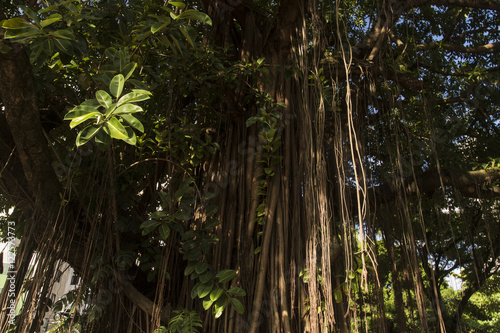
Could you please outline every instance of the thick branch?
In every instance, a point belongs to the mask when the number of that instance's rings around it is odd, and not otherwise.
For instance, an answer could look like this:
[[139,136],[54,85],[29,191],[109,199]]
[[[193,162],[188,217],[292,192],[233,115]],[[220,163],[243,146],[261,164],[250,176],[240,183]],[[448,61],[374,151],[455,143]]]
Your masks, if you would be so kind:
[[429,5],[433,5],[438,6],[442,5],[444,6],[465,7],[483,9],[500,10],[500,4],[498,1],[482,0],[416,0],[407,2],[406,9],[407,9]]
[[46,141],[44,137],[36,101],[36,97],[30,63],[24,49],[19,44],[11,44],[12,50],[7,53],[0,53],[0,90],[5,109],[5,117],[23,169],[25,177],[34,196],[39,198],[46,209],[50,210],[59,199],[59,195],[62,191],[62,187],[50,163]]
[[493,53],[500,50],[500,42],[487,44],[474,47],[468,47],[460,45],[443,44],[436,42],[431,43],[418,45],[416,46],[417,50],[428,50],[443,49],[449,51],[464,53]]
[[[493,198],[500,197],[500,187],[492,183],[500,179],[500,169],[469,171],[469,172],[447,169],[443,169],[440,174],[437,170],[428,171],[415,178],[411,177],[404,182],[403,189],[408,195],[425,194],[430,194],[434,192],[442,186],[452,186],[467,197],[480,198]],[[387,185],[382,185],[374,188],[371,190],[373,201],[379,204],[393,201],[399,193],[395,186]]]

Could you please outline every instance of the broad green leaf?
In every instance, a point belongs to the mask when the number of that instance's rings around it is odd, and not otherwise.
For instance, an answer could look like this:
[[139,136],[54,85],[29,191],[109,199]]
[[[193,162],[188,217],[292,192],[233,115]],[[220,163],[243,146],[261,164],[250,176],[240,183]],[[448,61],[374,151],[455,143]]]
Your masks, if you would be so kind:
[[237,313],[242,314],[244,313],[244,307],[242,303],[237,299],[235,298],[231,298],[231,303],[233,307]]
[[246,292],[241,288],[237,287],[232,287],[234,288],[230,288],[228,291],[229,294],[235,296],[246,296]]
[[128,114],[142,112],[143,110],[142,108],[138,106],[133,104],[127,103],[128,104],[124,104],[116,108],[113,113],[115,115]]
[[30,29],[10,29],[6,31],[5,30],[4,38],[7,39],[19,39],[23,39],[23,41],[26,39],[32,38],[37,35],[38,35],[38,32]]
[[128,63],[124,68],[123,67],[122,74],[124,74],[124,78],[125,80],[129,79],[131,75],[132,75],[135,70],[137,66],[137,63],[130,62],[132,63]]
[[154,34],[159,31],[160,31],[170,24],[170,21],[166,22],[156,22],[152,25],[150,29],[152,34]]
[[56,38],[70,40],[75,40],[75,37],[73,31],[70,29],[59,29],[61,30],[51,31],[50,30],[49,35],[56,37]]
[[30,62],[31,64],[35,64],[36,62],[36,61],[43,51],[43,43],[39,41],[35,40],[32,44],[31,42]]
[[205,272],[208,268],[208,264],[204,262],[198,262],[195,268],[196,273],[201,274]]
[[222,314],[224,310],[227,305],[227,298],[225,295],[221,297],[215,302],[213,309],[213,314],[215,318],[219,318]]
[[128,138],[128,134],[126,129],[120,122],[117,118],[113,117],[112,117],[103,125],[105,125],[105,129],[107,129],[108,134],[113,138],[123,140]]
[[17,17],[15,18],[14,18],[3,21],[2,26],[3,28],[8,29],[19,29],[30,28],[30,29],[38,31],[39,29],[22,18],[21,17]]
[[160,235],[164,240],[168,239],[169,236],[171,231],[170,227],[166,224],[164,223],[159,227],[159,231]]
[[114,103],[106,110],[105,115],[107,117],[108,117],[116,110],[117,106],[118,105]]
[[90,140],[101,130],[102,126],[94,125],[90,125],[85,128],[80,132],[79,133],[76,139],[76,146],[78,147],[85,144],[86,143]]
[[137,102],[146,100],[150,98],[148,94],[145,94],[141,91],[133,91],[123,96],[118,100],[117,105],[119,106],[126,103],[133,102]]
[[200,282],[205,283],[206,283],[212,279],[212,272],[211,274],[210,270],[208,270],[200,276],[199,277]]
[[251,118],[247,119],[246,123],[246,127],[250,127],[251,126],[259,120],[259,118],[257,117],[249,117]]
[[86,105],[82,103],[71,110],[65,115],[64,120],[71,120],[78,117],[91,113],[98,112],[97,108],[93,106],[89,105]]
[[102,90],[98,90],[96,93],[96,98],[100,105],[107,109],[108,108],[112,105],[112,98],[106,91]]
[[70,127],[71,129],[88,120],[93,118],[97,118],[99,115],[103,115],[99,112],[92,112],[76,118],[73,118],[70,123]]
[[220,283],[224,283],[229,281],[236,277],[237,275],[236,271],[231,269],[227,269],[219,272],[216,274],[216,279],[217,277]]
[[169,4],[179,8],[182,9],[183,9],[187,6],[184,3],[180,2],[174,2],[170,1]]
[[195,47],[194,43],[191,37],[185,27],[186,26],[180,25],[178,29],[184,36],[188,42],[192,47]]
[[144,132],[144,128],[142,124],[138,119],[131,115],[127,114],[122,114],[119,116],[129,124],[129,125],[143,133]]
[[174,197],[175,202],[179,202],[183,197],[193,192],[193,188],[191,185],[193,181],[194,180],[188,179],[182,183],[177,191],[175,192]]
[[38,10],[39,15],[40,14],[54,10],[59,6],[56,5],[51,5],[45,8],[41,8],[43,9]]
[[72,55],[73,51],[73,47],[70,41],[63,39],[55,39],[54,42],[57,49],[62,52],[69,55]]
[[334,295],[334,296],[336,303],[340,303],[342,300],[342,294],[340,290],[336,289],[333,291]]
[[127,143],[135,146],[137,142],[137,137],[133,129],[128,126],[124,126],[127,132],[127,138],[123,139],[122,140]]
[[109,86],[110,91],[112,95],[118,98],[121,94],[123,90],[125,79],[123,75],[122,74],[118,74],[113,77]]
[[193,9],[189,9],[187,10],[182,12],[177,18],[178,19],[193,19],[204,23],[210,25],[212,25],[212,21],[208,15],[206,14]]
[[214,302],[210,297],[206,297],[203,301],[203,307],[206,311],[207,310],[211,307]]
[[110,136],[104,131],[100,131],[96,134],[95,139],[95,141],[99,149],[104,152],[105,151],[106,151],[110,144],[112,140]]
[[202,285],[201,283],[197,283],[192,289],[191,291],[191,295],[190,295],[193,300],[198,294],[198,288]]
[[40,21],[38,17],[37,13],[27,6],[21,5],[19,7],[24,13],[25,14],[31,18],[32,20],[36,22],[36,24],[39,24]]
[[223,289],[219,288],[218,288],[214,290],[210,293],[210,299],[215,302],[216,301],[218,300],[223,293]]
[[42,28],[50,25],[56,22],[61,20],[62,19],[62,15],[58,14],[52,14],[46,19],[40,22],[40,25]]
[[140,226],[140,227],[142,230],[142,235],[146,235],[150,233],[156,229],[160,224],[160,222],[155,220],[150,220],[143,222]]
[[197,264],[196,262],[192,262],[190,263],[189,263],[184,272],[184,275],[187,276],[191,274],[193,272],[194,272],[196,264]]
[[212,290],[213,286],[213,282],[211,280],[210,282],[203,284],[200,285],[197,290],[197,294],[199,298],[203,298],[209,294]]

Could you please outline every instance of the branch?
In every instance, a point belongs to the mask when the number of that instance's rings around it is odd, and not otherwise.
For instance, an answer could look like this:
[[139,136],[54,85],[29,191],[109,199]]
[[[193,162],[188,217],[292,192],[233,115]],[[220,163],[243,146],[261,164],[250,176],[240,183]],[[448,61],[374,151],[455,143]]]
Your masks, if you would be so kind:
[[409,9],[428,5],[443,6],[466,7],[472,8],[485,9],[496,10],[500,10],[500,4],[498,1],[484,0],[415,0],[408,2],[405,9]]
[[500,42],[492,43],[487,44],[474,47],[468,47],[460,45],[442,44],[438,42],[432,42],[427,44],[421,44],[416,46],[416,49],[425,51],[428,50],[443,49],[449,51],[464,53],[493,53],[500,49]]
[[[471,171],[461,171],[449,169],[442,169],[441,174],[436,170],[428,171],[414,178],[410,177],[405,181],[401,189],[405,191],[408,195],[425,194],[431,194],[442,186],[452,186],[465,196],[475,198],[495,198],[500,197],[500,186],[494,185],[494,181],[500,180],[500,169],[494,169]],[[377,204],[386,203],[395,200],[398,195],[398,187],[395,185],[387,185],[387,184],[372,188],[371,192],[372,200]]]
[[18,154],[26,180],[33,197],[37,197],[46,212],[59,206],[59,195],[63,189],[51,165],[46,141],[44,137],[38,109],[30,63],[24,48],[18,44],[10,44],[11,50],[7,53],[0,53],[0,78],[0,91],[5,109],[5,118]]

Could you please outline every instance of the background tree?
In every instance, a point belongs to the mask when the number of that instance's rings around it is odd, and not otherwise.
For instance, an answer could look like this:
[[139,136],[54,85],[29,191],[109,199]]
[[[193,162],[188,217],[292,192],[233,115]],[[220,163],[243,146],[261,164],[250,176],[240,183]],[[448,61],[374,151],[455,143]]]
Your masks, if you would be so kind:
[[[16,257],[18,295],[22,285],[28,299],[16,321],[18,331],[35,332],[47,308],[60,309],[66,302],[85,311],[66,324],[84,326],[89,331],[153,331],[163,325],[173,331],[190,331],[202,326],[205,332],[454,331],[464,327],[460,320],[473,294],[498,271],[499,243],[498,61],[500,4],[490,1],[270,1],[231,0],[175,2],[174,1],[36,1],[4,4],[0,49],[1,99],[0,127],[1,195],[3,208],[16,207],[12,215],[21,244]],[[47,297],[59,260],[67,261],[84,280],[75,300],[51,304]],[[443,303],[443,278],[460,268],[466,287],[454,308]],[[394,302],[395,316],[387,316],[389,302]],[[4,308],[10,300],[5,288],[1,300]],[[2,328],[9,328],[8,316],[2,312]],[[37,266],[28,265],[36,254]]]

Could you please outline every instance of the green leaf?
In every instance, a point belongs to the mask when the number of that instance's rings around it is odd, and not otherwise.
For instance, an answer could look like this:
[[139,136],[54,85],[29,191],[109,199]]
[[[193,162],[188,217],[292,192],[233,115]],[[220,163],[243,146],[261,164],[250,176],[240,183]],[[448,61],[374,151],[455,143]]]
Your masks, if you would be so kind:
[[118,98],[121,94],[123,90],[125,79],[123,75],[122,74],[118,74],[113,77],[109,86],[110,91],[112,95]]
[[221,297],[215,302],[213,309],[213,314],[215,318],[219,318],[222,314],[224,310],[227,305],[227,299],[225,295]]
[[56,22],[61,20],[62,19],[62,15],[58,14],[52,14],[46,19],[40,22],[40,26],[43,28],[52,24]]
[[137,137],[133,129],[128,126],[124,126],[127,132],[127,138],[122,140],[127,143],[135,146],[137,142]]
[[336,289],[332,292],[334,293],[334,297],[336,302],[339,303],[342,301],[342,294],[340,290]]
[[143,222],[140,226],[140,227],[142,230],[142,234],[143,236],[148,234],[155,230],[160,224],[160,222],[155,220],[150,220]]
[[102,90],[98,90],[96,93],[96,98],[100,105],[107,109],[108,108],[112,105],[112,98],[106,91]]
[[106,151],[108,147],[112,140],[110,136],[104,131],[101,131],[97,133],[95,137],[95,141],[99,149],[104,152],[105,151]]
[[178,29],[184,36],[188,42],[193,48],[195,47],[194,43],[185,26],[181,25]]
[[170,227],[166,224],[165,223],[161,225],[159,229],[160,236],[165,240],[168,239],[169,235],[170,235],[171,231]]
[[130,78],[130,77],[133,73],[135,70],[137,66],[137,63],[130,62],[132,63],[129,63],[123,68],[122,73],[124,76],[125,81]]
[[30,28],[37,31],[39,30],[37,27],[31,24],[22,18],[21,17],[18,17],[14,18],[3,21],[2,26],[3,28],[8,29],[19,29]]
[[229,281],[236,277],[237,275],[236,271],[231,269],[227,269],[219,272],[216,274],[216,279],[217,277],[220,283],[224,283]]
[[76,146],[78,147],[83,145],[93,138],[100,130],[103,126],[94,125],[90,125],[85,128],[80,132],[79,133],[76,139]]
[[232,287],[234,288],[230,288],[228,291],[229,294],[235,296],[246,296],[246,292],[242,288],[236,287]]
[[70,29],[62,29],[54,31],[49,31],[49,35],[60,39],[71,40],[75,40],[75,37],[73,31]]
[[191,185],[193,181],[192,179],[188,179],[181,184],[179,188],[175,193],[174,196],[174,200],[175,202],[179,202],[183,197],[193,192],[193,188]]
[[62,52],[69,55],[72,55],[73,51],[73,47],[70,41],[63,39],[55,39],[54,42],[57,49]]
[[204,262],[198,262],[195,268],[196,273],[201,274],[205,272],[208,268],[208,264]]
[[143,133],[144,133],[144,129],[143,125],[138,119],[131,115],[127,114],[122,114],[119,116],[129,124],[129,125]]
[[199,298],[203,298],[209,294],[212,290],[213,286],[213,282],[211,281],[205,284],[200,284],[198,288],[197,289],[197,294]]
[[256,123],[259,119],[258,117],[249,117],[251,118],[247,119],[246,123],[246,127],[249,127]]
[[206,14],[193,9],[189,9],[184,11],[175,19],[193,19],[209,25],[212,25],[212,21],[210,17]]
[[168,19],[163,22],[156,22],[151,26],[150,30],[152,34],[155,34],[157,32],[162,30],[170,24],[171,22],[170,18],[165,18]]
[[180,2],[174,2],[170,1],[169,4],[179,8],[182,9],[183,9],[187,6],[184,3]]
[[143,110],[142,108],[138,106],[133,104],[127,103],[128,104],[124,104],[115,109],[113,113],[115,115],[127,114],[134,113],[143,112]]
[[70,127],[71,129],[88,120],[92,118],[96,118],[100,115],[103,115],[99,112],[92,112],[76,118],[73,118],[70,123]]
[[194,272],[196,264],[197,264],[196,262],[192,262],[190,263],[189,263],[184,272],[184,275],[187,276],[191,274],[193,272]]
[[210,299],[215,302],[216,301],[218,300],[223,293],[223,289],[219,288],[218,288],[214,290],[210,293]]
[[140,91],[135,90],[123,96],[118,100],[117,105],[119,106],[126,103],[143,101],[149,99],[150,97],[149,95],[144,93]]
[[126,129],[120,122],[116,117],[111,117],[105,124],[105,130],[106,128],[108,134],[113,138],[123,140],[127,138],[128,138],[128,133]]
[[237,313],[242,314],[244,313],[244,307],[242,303],[237,299],[235,298],[231,298],[231,300],[230,300],[233,307]]
[[203,307],[206,311],[207,310],[211,307],[214,302],[210,297],[206,297],[203,301]]
[[210,270],[207,270],[203,275],[199,276],[199,278],[200,282],[205,283],[206,283],[212,279],[212,272],[211,274]]

